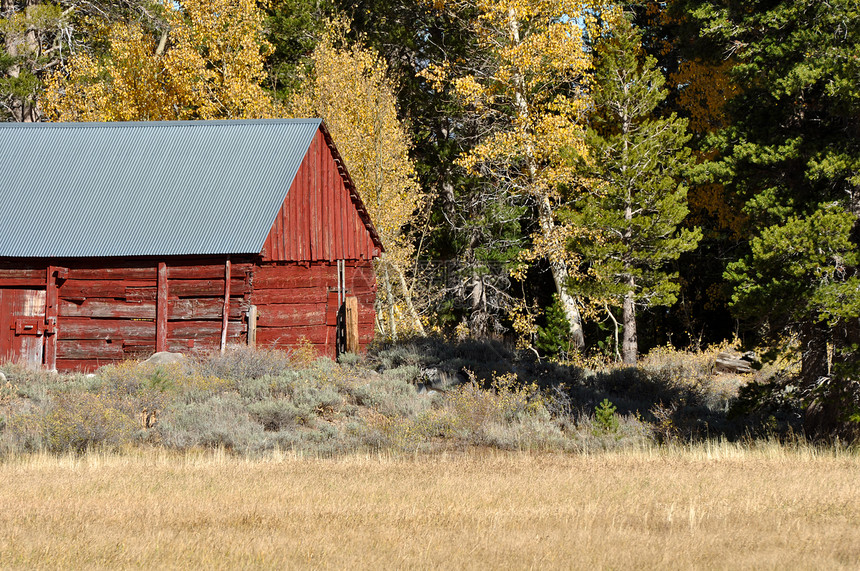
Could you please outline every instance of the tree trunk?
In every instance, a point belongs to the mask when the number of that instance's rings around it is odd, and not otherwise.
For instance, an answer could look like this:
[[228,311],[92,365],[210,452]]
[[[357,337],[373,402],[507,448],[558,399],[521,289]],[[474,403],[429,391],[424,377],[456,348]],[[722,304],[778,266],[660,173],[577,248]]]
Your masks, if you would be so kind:
[[[569,334],[575,346],[581,349],[584,345],[584,334],[582,328],[581,317],[576,300],[566,291],[566,283],[569,277],[569,269],[565,261],[551,255],[549,260],[551,271],[558,296],[564,312],[570,327]],[[535,153],[530,142],[526,142],[526,158],[531,194],[536,198],[538,205],[538,220],[543,236],[548,242],[552,241],[555,228],[554,214],[549,197],[539,192],[535,192],[537,170],[534,157]],[[521,75],[515,73],[513,78],[516,114],[528,124],[529,110]],[[512,7],[509,11],[509,26],[512,40],[515,45],[520,44],[519,24],[515,11]]]
[[388,265],[386,264],[384,268],[383,277],[383,284],[386,294],[386,305],[385,309],[388,315],[390,337],[392,341],[396,342],[398,337],[393,292]]
[[488,333],[487,325],[489,320],[486,309],[486,294],[482,277],[475,272],[473,272],[469,285],[469,295],[471,310],[469,322],[470,326],[470,335],[474,338],[485,338]]
[[636,327],[635,302],[635,285],[634,278],[631,276],[628,281],[629,289],[624,298],[623,305],[623,331],[622,360],[625,365],[635,365],[638,357],[638,341]]
[[801,348],[801,377],[803,385],[807,388],[813,387],[820,378],[829,376],[828,355],[827,347],[829,336],[829,329],[813,323],[806,323],[801,326],[800,336]]
[[[21,36],[11,33],[6,33],[5,50],[10,57],[14,58],[20,55],[23,47],[24,53],[36,52],[38,47],[35,29],[29,29]],[[40,117],[35,101],[26,96],[16,97],[11,104],[10,110],[14,121],[19,122],[37,122]],[[16,62],[4,71],[10,78],[18,78],[21,71],[20,66]],[[3,0],[2,5],[3,13],[11,12],[14,8],[15,1]],[[27,0],[24,9],[26,13],[31,12],[31,7],[39,4],[40,0]]]
[[403,298],[412,321],[412,329],[421,336],[425,336],[425,331],[419,315],[414,305],[412,294],[412,290],[408,287],[405,276],[401,268],[397,267],[396,265],[392,265],[397,276],[403,296]]
[[[569,278],[569,270],[567,265],[564,261],[550,257],[550,267],[555,286],[564,312],[570,326],[569,333],[575,347],[579,349],[585,344],[580,313],[576,299],[567,292],[566,283]],[[548,197],[539,198],[539,221],[543,237],[549,240],[554,232],[555,226],[552,208]]]

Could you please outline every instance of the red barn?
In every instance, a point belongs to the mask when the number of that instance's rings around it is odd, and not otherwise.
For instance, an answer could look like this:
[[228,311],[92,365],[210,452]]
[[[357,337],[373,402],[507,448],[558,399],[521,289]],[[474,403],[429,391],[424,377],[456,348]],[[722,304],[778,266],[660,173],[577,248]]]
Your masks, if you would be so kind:
[[[0,361],[21,361],[60,370],[91,370],[101,365],[163,351],[199,352],[215,350],[227,343],[247,343],[261,347],[288,348],[300,342],[312,343],[320,353],[334,356],[338,350],[362,348],[373,336],[376,283],[371,262],[384,248],[324,124],[319,120],[274,120],[110,123],[3,124],[0,129],[4,160],[0,164]],[[345,306],[352,326],[345,332]]]

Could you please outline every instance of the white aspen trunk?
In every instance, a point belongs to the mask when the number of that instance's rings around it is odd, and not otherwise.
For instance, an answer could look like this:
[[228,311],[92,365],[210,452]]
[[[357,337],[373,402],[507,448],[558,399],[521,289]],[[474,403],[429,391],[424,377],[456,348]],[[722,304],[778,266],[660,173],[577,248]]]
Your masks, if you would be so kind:
[[[569,332],[574,345],[578,348],[582,348],[585,343],[580,313],[576,299],[567,292],[566,283],[569,277],[569,270],[567,264],[562,260],[554,259],[549,260],[552,275],[563,310],[570,326]],[[539,222],[544,238],[550,238],[553,234],[555,225],[552,208],[548,197],[539,198]]]
[[394,303],[393,290],[391,283],[388,265],[386,263],[383,275],[383,280],[386,293],[386,301],[389,324],[389,329],[392,341],[397,341],[397,328]]
[[[569,276],[569,269],[565,261],[550,255],[550,267],[557,293],[564,312],[570,326],[569,335],[577,348],[582,348],[585,344],[581,316],[576,299],[567,292],[566,286]],[[527,136],[525,153],[529,179],[530,193],[537,199],[539,224],[544,238],[551,241],[555,228],[554,213],[548,196],[536,188],[537,170],[534,157],[535,153],[531,140]],[[513,78],[515,89],[515,106],[518,117],[527,125],[529,117],[529,110],[525,95],[525,89],[522,76],[517,72]],[[517,19],[515,9],[511,8],[509,12],[509,27],[512,42],[516,45],[520,44],[519,23]]]
[[424,328],[419,315],[414,305],[411,289],[408,287],[405,276],[401,268],[397,267],[396,265],[392,265],[397,275],[405,304],[412,320],[412,327],[419,335],[424,336],[426,335]]

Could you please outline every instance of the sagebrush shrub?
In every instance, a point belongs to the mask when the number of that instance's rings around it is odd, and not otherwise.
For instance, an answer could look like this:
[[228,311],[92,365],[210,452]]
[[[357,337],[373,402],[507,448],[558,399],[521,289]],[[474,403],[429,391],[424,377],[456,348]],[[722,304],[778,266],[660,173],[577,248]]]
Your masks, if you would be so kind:
[[278,431],[294,427],[298,424],[303,423],[307,423],[308,411],[301,411],[292,401],[285,399],[276,399],[257,402],[252,403],[248,405],[248,410],[252,417],[263,426],[266,431]]
[[49,449],[56,452],[74,451],[78,452],[94,447],[117,448],[132,441],[139,428],[138,421],[122,410],[122,404],[107,393],[74,392],[59,395],[51,409],[44,417],[44,431]]
[[214,395],[203,402],[175,403],[166,409],[156,428],[162,442],[169,447],[181,449],[196,447],[222,447],[240,452],[252,452],[266,446],[263,425],[253,419],[239,396],[234,394]]

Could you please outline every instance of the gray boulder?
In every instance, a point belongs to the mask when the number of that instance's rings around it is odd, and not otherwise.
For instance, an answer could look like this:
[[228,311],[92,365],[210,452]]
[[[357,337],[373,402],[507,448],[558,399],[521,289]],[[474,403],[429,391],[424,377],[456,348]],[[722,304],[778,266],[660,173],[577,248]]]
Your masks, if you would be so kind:
[[164,351],[155,353],[147,359],[142,362],[148,364],[162,365],[185,362],[186,358],[184,354],[180,352],[172,352]]

